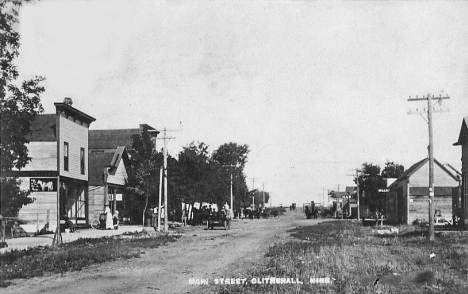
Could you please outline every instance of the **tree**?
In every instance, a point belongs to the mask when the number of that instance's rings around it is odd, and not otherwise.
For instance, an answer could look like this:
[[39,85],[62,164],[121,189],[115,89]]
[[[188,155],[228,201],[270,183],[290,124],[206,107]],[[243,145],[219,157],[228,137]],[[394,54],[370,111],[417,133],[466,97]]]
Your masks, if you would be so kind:
[[235,143],[230,142],[222,145],[213,153],[212,158],[217,162],[222,165],[232,165],[237,166],[242,169],[243,169],[247,161],[247,156],[249,152],[248,145],[239,145]]
[[269,203],[269,194],[268,192],[256,189],[250,191],[250,197],[248,200],[249,205],[253,204],[252,203],[252,196],[254,196],[255,206],[257,207],[262,204],[263,204],[263,196],[265,196],[265,203]]
[[19,183],[16,178],[9,177],[13,169],[23,169],[32,159],[28,156],[27,137],[30,133],[30,128],[37,114],[41,113],[43,109],[40,100],[40,95],[45,91],[41,83],[45,79],[36,76],[34,79],[26,80],[20,83],[17,81],[19,74],[13,60],[19,56],[19,46],[20,34],[13,29],[18,22],[18,13],[23,1],[5,1],[0,3],[0,68],[1,72],[0,89],[0,111],[1,117],[0,150],[1,196],[0,209],[1,213],[10,216],[16,216],[22,206],[32,202],[32,199],[28,197],[29,193],[18,188]]
[[385,188],[386,184],[380,174],[380,166],[369,163],[364,163],[362,166],[361,171],[359,175],[359,179],[360,203],[367,205],[371,211],[382,211],[385,204],[385,200],[382,195],[380,195],[378,190]]
[[126,190],[129,194],[124,203],[125,208],[124,213],[134,219],[140,220],[138,216],[141,212],[142,218],[141,218],[143,225],[145,222],[147,209],[150,205],[155,203],[150,201],[150,195],[158,195],[159,176],[159,168],[162,164],[162,154],[153,150],[153,144],[147,129],[143,129],[143,133],[132,136],[133,141],[132,150],[129,151],[128,171],[128,178],[126,188]]
[[385,168],[382,171],[381,176],[384,178],[397,178],[401,176],[404,172],[404,166],[387,161],[385,164]]
[[375,211],[384,212],[386,197],[384,193],[379,192],[379,189],[383,189],[387,188],[386,185],[385,178],[397,178],[404,173],[404,166],[387,161],[385,164],[385,168],[381,171],[380,166],[369,163],[363,163],[359,176],[359,180],[360,202],[368,205],[371,211]]
[[220,205],[230,201],[230,192],[225,188],[230,186],[230,184],[224,181],[230,181],[231,172],[233,177],[233,189],[234,207],[239,207],[245,200],[245,196],[248,192],[247,186],[245,181],[245,177],[243,170],[247,161],[247,158],[249,151],[248,145],[241,145],[231,142],[222,145],[215,150],[212,155],[213,165],[219,164],[223,169],[219,173],[222,178],[220,181],[223,185],[217,188],[220,190],[217,192],[220,197],[218,197]]
[[178,180],[176,185],[184,188],[179,190],[179,194],[184,203],[192,203],[196,201],[210,201],[208,197],[210,193],[210,188],[209,184],[212,171],[210,164],[210,159],[207,145],[203,142],[195,144],[193,141],[189,146],[183,148],[183,150],[179,153],[177,167],[174,172],[175,179]]

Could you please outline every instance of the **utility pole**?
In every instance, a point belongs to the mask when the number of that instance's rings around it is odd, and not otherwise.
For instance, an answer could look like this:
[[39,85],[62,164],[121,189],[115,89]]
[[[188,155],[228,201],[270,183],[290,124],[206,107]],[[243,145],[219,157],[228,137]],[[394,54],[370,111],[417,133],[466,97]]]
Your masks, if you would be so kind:
[[263,202],[262,207],[264,210],[265,206],[265,199],[264,186],[264,182],[263,184],[262,192],[262,196],[263,200],[262,198]]
[[[62,149],[60,137],[60,120],[61,122],[59,115],[56,118],[56,126],[55,131],[56,129],[57,153],[57,175],[56,179],[57,183],[56,187],[57,189],[56,202],[57,200],[56,206],[57,212],[56,229],[52,243],[52,247],[57,247],[61,245],[63,241],[60,228],[60,220],[61,212],[60,214],[61,200],[61,196],[64,197],[61,193],[61,180],[60,176],[61,170],[61,158],[63,158],[63,154],[61,152]],[[2,232],[5,234],[5,231]]]
[[440,101],[446,99],[451,99],[447,96],[443,97],[442,96],[436,97],[433,95],[428,94],[427,97],[417,98],[419,97],[413,98],[409,97],[408,101],[416,101],[427,100],[428,107],[427,112],[427,120],[429,135],[429,144],[428,148],[429,164],[429,221],[430,225],[429,240],[433,242],[435,238],[434,227],[434,168],[433,145],[433,139],[432,116],[433,112],[432,99]]
[[359,171],[360,170],[356,169],[356,184],[357,200],[357,218],[358,222],[360,218],[360,208],[359,185]]
[[233,205],[233,172],[232,168],[235,168],[239,166],[235,165],[232,165],[233,164],[229,165],[223,165],[223,167],[230,167],[230,214],[231,218],[234,218]]
[[164,225],[164,231],[168,233],[168,201],[167,182],[167,178],[168,174],[167,167],[167,142],[169,138],[167,136],[166,130],[164,127],[163,142],[164,142],[163,147],[163,168],[164,188],[164,220],[165,218]]
[[234,218],[233,211],[233,175],[231,170],[230,177],[230,214],[231,218]]
[[324,192],[325,188],[322,188],[322,206],[325,207],[324,196]]
[[162,191],[163,173],[163,167],[160,167],[159,180],[159,189],[158,206],[158,210],[157,229],[159,233],[161,230],[161,201]]
[[260,178],[256,178],[252,177],[252,192],[253,190],[252,203],[253,209],[255,209],[255,194],[254,187],[255,179],[259,179]]
[[[161,138],[163,141],[163,171],[164,193],[164,231],[168,233],[168,200],[167,181],[168,174],[167,165],[167,144],[169,139],[174,139],[174,137],[167,137],[167,131],[168,131],[165,127],[163,130],[163,137]],[[160,214],[159,212],[158,215],[158,223],[160,220]],[[160,213],[160,211],[161,204],[158,209]]]
[[[56,247],[60,246],[63,242],[63,241],[60,228],[60,195],[61,197],[60,192],[61,191],[60,186],[60,175],[57,175],[57,222],[57,226],[53,239],[52,243],[52,247]],[[3,235],[5,235],[5,230],[3,230]],[[2,224],[4,223],[3,221]]]

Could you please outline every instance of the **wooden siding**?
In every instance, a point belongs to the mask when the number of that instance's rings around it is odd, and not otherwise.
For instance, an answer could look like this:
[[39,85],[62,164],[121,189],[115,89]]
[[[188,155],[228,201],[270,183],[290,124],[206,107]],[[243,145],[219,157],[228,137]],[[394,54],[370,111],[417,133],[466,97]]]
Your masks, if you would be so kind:
[[462,163],[462,173],[468,173],[468,142],[465,142],[462,146],[462,155],[461,159]]
[[[428,196],[410,196],[409,209],[408,223],[411,224],[416,220],[419,219],[427,222],[429,217],[429,207]],[[452,220],[452,195],[448,195],[444,196],[436,196],[434,200],[434,210],[440,210],[443,217],[448,220]]]
[[117,168],[115,172],[116,173],[109,173],[107,180],[108,183],[117,185],[122,186],[124,186],[127,178],[127,174],[125,166],[123,160],[120,160],[119,166]]
[[407,188],[409,183],[405,180],[396,184],[396,186],[392,188],[392,192],[391,192],[389,197],[394,197],[388,202],[394,202],[390,205],[394,205],[395,212],[389,214],[388,217],[389,222],[393,224],[398,224],[400,223],[407,224],[407,214],[408,208],[406,199],[407,199],[408,190]]
[[[21,226],[26,232],[33,233],[43,228],[46,223],[47,219],[47,211],[49,211],[49,231],[55,231],[57,220],[57,192],[32,192],[29,196],[35,199],[33,203],[22,207],[17,217],[27,223]],[[21,182],[20,188],[24,190],[29,190],[29,182],[30,178],[20,178]]]
[[29,155],[32,159],[21,171],[32,171],[36,170],[49,171],[57,171],[57,142],[31,142],[26,145],[29,151]]
[[[60,117],[60,142],[59,147],[60,169],[60,175],[76,179],[87,181],[88,179],[88,128],[80,125],[61,116]],[[68,172],[64,170],[63,146],[65,141],[69,143],[69,167]],[[80,148],[85,148],[85,175],[81,174],[80,152]]]
[[[436,164],[434,164],[434,186],[443,187],[454,187],[458,186],[458,182],[439,166]],[[415,172],[410,178],[410,185],[413,187],[429,187],[429,164],[428,162]]]
[[89,211],[89,221],[90,223],[95,220],[99,220],[99,215],[104,212],[104,187],[102,186],[92,186],[90,187],[89,188]]
[[[407,224],[412,224],[416,219],[428,221],[429,216],[429,211],[428,196],[419,196],[409,195],[408,206],[408,217]],[[458,187],[458,182],[439,166],[434,163],[434,187]],[[435,195],[434,210],[440,210],[444,218],[448,219],[452,219],[452,196],[450,192],[446,195]],[[409,183],[409,187],[428,187],[429,181],[428,182],[429,172],[429,163],[427,163],[411,176]]]

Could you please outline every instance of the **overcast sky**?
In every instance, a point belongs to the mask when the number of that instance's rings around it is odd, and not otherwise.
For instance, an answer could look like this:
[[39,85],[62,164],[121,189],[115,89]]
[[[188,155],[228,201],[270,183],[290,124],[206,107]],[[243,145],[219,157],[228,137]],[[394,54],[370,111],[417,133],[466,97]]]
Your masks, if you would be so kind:
[[177,138],[169,142],[169,153],[175,155],[191,141],[205,142],[213,152],[222,143],[233,142],[250,145],[249,161],[246,167],[249,189],[255,177],[255,188],[264,188],[272,194],[273,204],[288,204],[322,200],[323,191],[353,185],[352,171],[368,161],[383,167],[386,160],[409,166],[427,156],[428,126],[421,115],[408,115],[407,111],[428,108],[424,102],[407,102],[409,96],[433,94],[451,96],[436,108],[451,111],[434,114],[435,158],[460,169],[461,149],[451,145],[457,141],[463,117],[468,115],[468,1],[333,1],[59,1],[43,0],[38,3],[25,5],[21,14],[21,44],[18,65],[23,78],[41,74],[47,78],[42,102],[47,113],[55,111],[53,104],[71,96],[76,108],[96,118],[90,129],[135,128],[142,122],[159,129],[164,128],[182,130],[168,134]]

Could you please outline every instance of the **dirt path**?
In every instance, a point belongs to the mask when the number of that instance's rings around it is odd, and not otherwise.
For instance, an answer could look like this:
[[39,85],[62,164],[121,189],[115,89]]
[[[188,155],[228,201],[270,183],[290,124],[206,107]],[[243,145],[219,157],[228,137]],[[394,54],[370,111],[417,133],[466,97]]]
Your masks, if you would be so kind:
[[[71,272],[63,274],[25,280],[16,280],[13,285],[1,291],[3,293],[74,293],[195,293],[209,293],[214,290],[214,278],[230,278],[241,277],[244,270],[254,263],[261,260],[268,247],[277,242],[283,242],[289,239],[288,230],[297,226],[313,224],[319,222],[315,220],[305,220],[302,213],[287,212],[287,214],[277,219],[233,221],[231,230],[225,231],[220,228],[213,230],[207,230],[201,227],[185,229],[181,238],[177,242],[155,249],[149,249],[141,258],[129,260],[122,260],[89,267],[79,272]],[[208,280],[209,285],[196,285],[190,284],[190,279]]]

